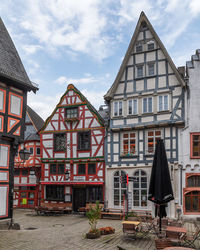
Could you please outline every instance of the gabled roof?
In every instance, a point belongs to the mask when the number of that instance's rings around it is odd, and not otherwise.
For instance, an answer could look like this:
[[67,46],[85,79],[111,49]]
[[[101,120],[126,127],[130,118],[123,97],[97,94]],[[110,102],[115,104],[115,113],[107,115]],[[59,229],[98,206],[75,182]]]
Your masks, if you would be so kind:
[[59,108],[61,103],[62,103],[63,98],[64,98],[68,91],[72,90],[77,93],[82,101],[87,104],[87,105],[89,109],[97,119],[100,123],[100,124],[104,126],[105,121],[104,120],[100,114],[98,112],[87,99],[73,84],[69,84],[66,91],[60,99],[59,103],[56,106],[54,110],[51,115],[47,118],[44,125],[41,129],[40,132],[44,130],[55,113],[58,108]]
[[38,88],[32,85],[32,84],[26,72],[13,42],[1,18],[0,19],[0,76],[13,81],[13,85],[14,83],[16,87],[21,87],[26,89],[29,91],[31,90],[35,92]]
[[32,109],[27,105],[27,109],[26,111],[29,118],[35,128],[37,132],[41,129],[44,124],[44,120]]
[[183,87],[185,86],[185,82],[184,81],[181,77],[176,67],[168,53],[165,47],[158,36],[150,22],[144,12],[141,12],[140,16],[133,35],[131,40],[129,46],[122,63],[119,71],[114,82],[111,87],[106,94],[107,95],[104,95],[105,100],[110,100],[113,96],[116,89],[124,71],[130,56],[131,52],[133,49],[137,39],[140,29],[142,22],[146,22],[147,25],[153,36],[157,42],[163,53],[167,59],[169,63],[177,78]]

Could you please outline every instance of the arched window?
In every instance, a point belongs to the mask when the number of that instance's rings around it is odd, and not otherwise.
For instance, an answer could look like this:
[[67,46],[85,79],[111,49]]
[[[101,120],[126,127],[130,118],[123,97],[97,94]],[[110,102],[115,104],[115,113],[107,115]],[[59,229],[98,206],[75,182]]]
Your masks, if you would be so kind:
[[198,175],[193,175],[195,176],[191,176],[187,178],[187,187],[200,187],[200,176]]
[[186,212],[200,212],[200,192],[198,191],[194,191],[187,193],[185,196],[185,206]]
[[126,192],[126,183],[122,183],[121,181],[122,177],[126,175],[127,174],[123,171],[117,171],[114,175],[114,206],[122,206],[123,204],[123,199],[124,195]]
[[147,205],[147,176],[145,171],[141,170],[137,170],[134,174],[133,189],[133,207],[146,207]]

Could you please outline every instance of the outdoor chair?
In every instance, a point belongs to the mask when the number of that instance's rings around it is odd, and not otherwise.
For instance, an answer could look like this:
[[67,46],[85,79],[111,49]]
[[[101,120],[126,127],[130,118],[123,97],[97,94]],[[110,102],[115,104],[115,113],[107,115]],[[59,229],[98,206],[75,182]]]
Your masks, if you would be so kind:
[[189,234],[184,235],[182,239],[181,240],[181,245],[183,246],[192,247],[196,249],[195,245],[196,239],[197,241],[200,236],[200,229],[197,229],[195,233],[191,235]]

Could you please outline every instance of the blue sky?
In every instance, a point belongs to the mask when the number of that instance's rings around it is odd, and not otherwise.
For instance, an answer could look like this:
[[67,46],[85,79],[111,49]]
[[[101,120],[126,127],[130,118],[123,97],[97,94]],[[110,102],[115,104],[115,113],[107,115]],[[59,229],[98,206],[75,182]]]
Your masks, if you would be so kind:
[[97,109],[104,103],[103,96],[108,90],[112,84],[117,74],[133,33],[141,11],[144,11],[172,58],[177,67],[185,64],[200,46],[200,0],[96,0],[8,0],[6,1],[1,1],[0,10],[0,14],[13,40],[28,74],[30,80],[38,84],[40,89],[35,96],[32,92],[28,96],[28,103],[44,120],[50,115],[58,102],[61,96],[65,91],[69,83],[73,83],[88,99]]

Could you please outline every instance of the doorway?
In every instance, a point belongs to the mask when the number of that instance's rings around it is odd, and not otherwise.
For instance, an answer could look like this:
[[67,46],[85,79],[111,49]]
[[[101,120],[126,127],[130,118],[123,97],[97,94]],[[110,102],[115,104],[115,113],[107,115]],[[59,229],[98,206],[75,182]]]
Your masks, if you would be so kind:
[[73,211],[77,212],[80,207],[85,207],[86,205],[86,189],[84,188],[74,188],[73,191]]

